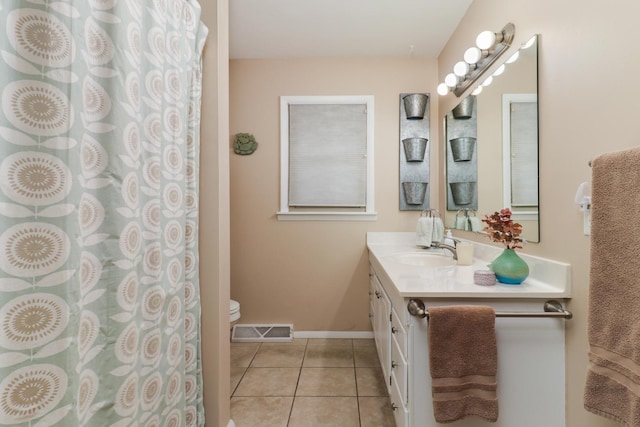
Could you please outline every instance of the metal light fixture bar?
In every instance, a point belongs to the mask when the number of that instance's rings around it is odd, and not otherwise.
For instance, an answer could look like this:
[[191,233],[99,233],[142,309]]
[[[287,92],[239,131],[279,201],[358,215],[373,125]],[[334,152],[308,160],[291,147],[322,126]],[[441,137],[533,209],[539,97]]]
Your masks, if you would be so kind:
[[452,90],[455,95],[459,97],[473,84],[474,84],[491,65],[510,47],[515,35],[515,26],[511,23],[507,23],[498,35],[501,35],[501,40],[497,39],[495,44],[489,48],[486,56],[482,58],[476,63],[476,67],[470,70],[468,75],[464,76],[464,80],[460,81]]

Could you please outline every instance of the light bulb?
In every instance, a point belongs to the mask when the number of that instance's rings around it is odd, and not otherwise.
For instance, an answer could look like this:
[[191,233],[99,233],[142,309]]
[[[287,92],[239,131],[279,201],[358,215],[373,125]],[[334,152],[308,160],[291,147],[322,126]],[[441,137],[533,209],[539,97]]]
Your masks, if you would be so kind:
[[458,82],[458,79],[456,75],[452,73],[450,73],[445,76],[444,82],[447,86],[452,88],[456,86]]
[[437,89],[437,93],[442,96],[446,95],[448,94],[450,90],[448,86],[444,83],[442,83],[438,85]]
[[483,89],[483,86],[479,86],[470,93],[473,95],[477,95],[481,93]]
[[469,66],[467,63],[463,61],[459,61],[454,65],[453,70],[454,74],[460,77],[464,77],[469,71]]
[[501,66],[496,69],[492,75],[494,76],[498,76],[502,74],[505,70],[506,66],[503,64]]
[[529,39],[529,40],[522,44],[521,48],[524,49],[526,49],[532,46],[536,41],[536,37],[534,34],[534,36]]
[[467,49],[464,54],[464,59],[467,63],[471,64],[475,64],[476,63],[480,60],[482,56],[482,52],[479,48],[475,47],[470,47],[472,48]]
[[494,45],[496,41],[496,34],[491,31],[483,31],[478,35],[476,39],[476,43],[477,47],[484,50],[488,49]]
[[490,85],[492,82],[494,77],[490,76],[488,77],[487,77],[481,85],[485,87]]
[[519,51],[517,51],[510,57],[505,62],[506,64],[510,64],[516,61],[519,57]]

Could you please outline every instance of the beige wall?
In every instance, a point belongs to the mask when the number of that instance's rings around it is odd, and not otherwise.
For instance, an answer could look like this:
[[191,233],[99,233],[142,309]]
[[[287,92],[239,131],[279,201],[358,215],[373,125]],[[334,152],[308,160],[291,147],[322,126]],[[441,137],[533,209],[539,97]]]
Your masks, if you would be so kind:
[[[567,361],[567,427],[605,427],[618,425],[583,410],[582,398],[587,362],[587,344],[586,327],[588,300],[589,238],[582,235],[582,216],[572,201],[578,184],[590,178],[589,160],[601,153],[637,146],[640,141],[637,137],[640,121],[633,119],[640,111],[640,88],[630,80],[640,72],[639,50],[634,41],[640,39],[640,28],[636,22],[640,12],[640,3],[634,0],[602,2],[540,0],[536,2],[525,0],[484,0],[473,4],[439,59],[440,80],[447,73],[480,31],[487,29],[499,30],[509,21],[515,24],[517,46],[534,33],[541,34],[539,48],[540,155],[541,171],[540,181],[541,243],[527,245],[525,252],[572,263],[573,297],[569,305],[575,316],[566,323]],[[440,111],[446,111],[456,104],[454,95],[441,98]]]
[[210,30],[204,52],[201,139],[200,202],[200,285],[202,312],[201,324],[205,415],[207,427],[226,427],[230,417],[230,400],[229,288],[230,277],[229,176],[229,154],[226,143],[229,134],[228,91],[228,0],[202,2],[202,20]]
[[[231,296],[241,303],[241,323],[292,323],[297,331],[370,331],[368,315],[368,264],[365,242],[367,231],[405,231],[414,229],[419,212],[399,212],[399,94],[409,92],[435,92],[436,78],[435,59],[400,59],[232,60],[230,68],[231,115],[231,136],[241,131],[253,134],[260,145],[252,156],[231,155],[231,233],[232,241]],[[279,207],[279,137],[279,98],[284,95],[375,95],[375,197],[378,220],[374,222],[300,222],[278,221],[275,215]],[[437,201],[437,173],[431,173],[431,200]],[[436,141],[430,146],[432,158],[439,158]],[[437,140],[437,125],[433,125],[430,144]],[[436,107],[431,106],[431,123],[437,118]]]

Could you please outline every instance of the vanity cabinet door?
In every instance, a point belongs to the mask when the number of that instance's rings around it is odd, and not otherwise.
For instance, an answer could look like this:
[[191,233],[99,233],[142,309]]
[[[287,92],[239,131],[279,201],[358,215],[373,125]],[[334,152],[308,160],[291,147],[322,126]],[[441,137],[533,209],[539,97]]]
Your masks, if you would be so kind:
[[391,384],[398,388],[400,400],[404,405],[408,404],[407,394],[408,396],[407,377],[407,362],[405,357],[401,351],[397,341],[392,338],[391,367]]
[[369,296],[369,316],[371,324],[372,330],[375,330],[374,314],[375,308],[374,304],[376,299],[374,292],[375,292],[375,283],[373,278],[374,274],[372,270],[370,272]]
[[[495,330],[497,341],[499,418],[496,423],[490,423],[494,427],[565,427],[565,344],[564,329],[566,320],[555,318],[523,318],[501,317],[495,320]],[[432,402],[428,334],[428,320],[412,316],[409,327],[408,380],[408,408],[411,427],[433,427],[442,425],[435,422]],[[485,301],[480,302],[502,312],[539,312],[545,300],[521,299],[517,300]],[[425,306],[460,305],[478,305],[478,299],[425,300]],[[474,417],[470,417],[451,424],[457,427],[472,427],[490,425]]]
[[396,311],[395,307],[392,308],[391,329],[392,335],[396,342],[405,360],[407,356],[407,345],[408,339],[406,330],[401,320],[401,318]]
[[390,371],[391,365],[390,361],[391,357],[391,302],[375,274],[372,278],[373,284],[373,317],[372,321],[373,327],[374,337],[378,354],[388,391],[390,386]]
[[404,403],[404,399],[402,396],[398,386],[395,384],[391,386],[390,398],[396,427],[404,427],[409,425],[408,422],[409,413],[407,408]]

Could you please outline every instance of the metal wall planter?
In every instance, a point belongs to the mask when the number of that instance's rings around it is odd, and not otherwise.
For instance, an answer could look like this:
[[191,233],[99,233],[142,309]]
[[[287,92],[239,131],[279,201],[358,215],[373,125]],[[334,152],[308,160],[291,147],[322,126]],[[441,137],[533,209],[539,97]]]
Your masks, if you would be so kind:
[[426,138],[418,138],[407,138],[402,140],[407,161],[412,162],[420,162],[424,161],[424,158],[428,141]]
[[403,182],[402,184],[406,202],[409,205],[422,205],[425,199],[428,183],[424,182]]
[[475,96],[467,96],[452,110],[452,114],[454,119],[464,120],[469,119],[473,116],[473,113],[475,101]]
[[430,208],[429,194],[427,190],[430,177],[430,161],[429,151],[430,123],[429,118],[430,96],[426,93],[406,93],[399,96],[399,122],[400,126],[399,145],[400,162],[399,193],[400,210],[413,210],[420,211]]
[[478,145],[482,142],[477,140],[477,104],[474,96],[469,96],[464,99],[450,112],[446,116],[446,134],[447,142],[446,146],[447,186],[447,210],[454,211],[462,209],[477,209],[478,204],[477,183],[478,179],[477,168],[477,155]]
[[465,161],[469,161],[472,159],[476,141],[476,138],[472,137],[460,137],[449,140],[450,143],[452,155],[455,162]]
[[469,205],[473,202],[474,196],[476,189],[476,182],[459,182],[455,183],[451,183],[449,184],[451,191],[452,197],[456,205],[465,206]]
[[406,114],[406,118],[410,120],[422,120],[424,117],[428,101],[428,95],[421,93],[416,93],[403,96],[404,106]]

